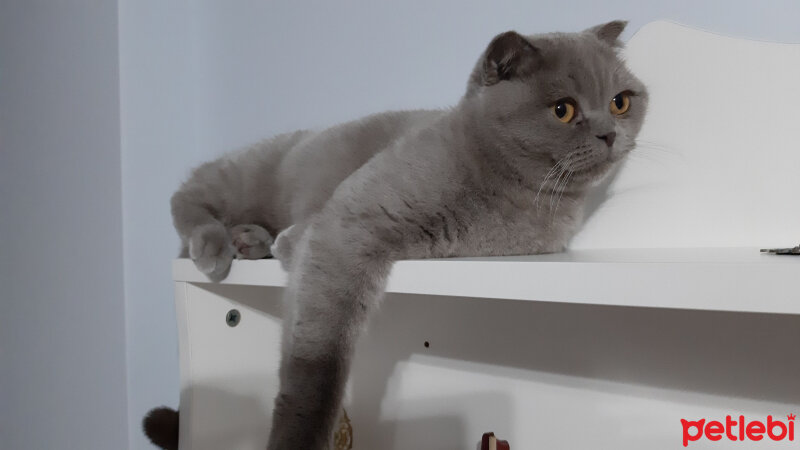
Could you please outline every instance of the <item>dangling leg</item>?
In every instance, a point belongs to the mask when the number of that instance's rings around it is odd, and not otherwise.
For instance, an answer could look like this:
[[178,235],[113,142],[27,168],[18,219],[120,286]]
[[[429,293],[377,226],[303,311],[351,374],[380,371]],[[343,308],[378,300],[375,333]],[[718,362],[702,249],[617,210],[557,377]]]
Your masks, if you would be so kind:
[[354,241],[355,235],[343,236],[340,228],[333,234],[329,228],[309,227],[294,249],[293,261],[286,293],[290,311],[286,318],[281,370],[280,391],[275,401],[272,430],[268,450],[321,450],[326,448],[338,413],[348,375],[355,343],[371,311],[380,300],[391,264],[389,260],[374,256],[380,253],[367,251],[369,244]]

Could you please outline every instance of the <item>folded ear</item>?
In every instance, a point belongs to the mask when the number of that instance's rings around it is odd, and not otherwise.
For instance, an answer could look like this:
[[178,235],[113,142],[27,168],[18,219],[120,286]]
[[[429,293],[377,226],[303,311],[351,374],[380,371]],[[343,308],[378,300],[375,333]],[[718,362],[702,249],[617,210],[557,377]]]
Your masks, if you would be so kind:
[[513,31],[508,31],[497,36],[492,40],[484,53],[481,64],[480,60],[477,69],[482,68],[481,79],[482,85],[489,86],[500,82],[532,73],[535,68],[540,52],[524,37]]
[[600,40],[613,47],[622,47],[623,44],[618,39],[628,23],[627,21],[618,20],[595,26],[584,31],[593,34]]

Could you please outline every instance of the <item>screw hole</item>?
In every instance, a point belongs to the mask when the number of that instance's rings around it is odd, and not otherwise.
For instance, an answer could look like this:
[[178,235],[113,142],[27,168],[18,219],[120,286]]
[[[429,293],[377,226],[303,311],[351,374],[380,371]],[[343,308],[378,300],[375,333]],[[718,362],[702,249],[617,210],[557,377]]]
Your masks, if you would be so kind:
[[237,310],[235,309],[231,309],[226,315],[226,322],[228,326],[233,327],[237,326],[240,321],[241,317],[241,313]]
[[424,347],[427,348],[431,347],[430,346],[430,343],[427,341],[424,342]]

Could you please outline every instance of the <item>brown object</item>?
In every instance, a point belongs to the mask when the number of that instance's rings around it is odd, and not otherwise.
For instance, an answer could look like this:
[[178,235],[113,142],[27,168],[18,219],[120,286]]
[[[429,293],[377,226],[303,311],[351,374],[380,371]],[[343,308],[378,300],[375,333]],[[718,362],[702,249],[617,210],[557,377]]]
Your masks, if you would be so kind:
[[493,432],[489,432],[483,434],[481,442],[480,450],[510,450],[510,446],[508,442],[504,440],[497,439]]
[[167,450],[177,450],[179,439],[179,412],[164,406],[152,409],[143,419],[143,430],[145,434],[155,446]]
[[335,431],[333,439],[333,450],[351,450],[353,445],[353,431],[351,423],[346,411],[343,408],[343,414],[339,422],[339,428]]

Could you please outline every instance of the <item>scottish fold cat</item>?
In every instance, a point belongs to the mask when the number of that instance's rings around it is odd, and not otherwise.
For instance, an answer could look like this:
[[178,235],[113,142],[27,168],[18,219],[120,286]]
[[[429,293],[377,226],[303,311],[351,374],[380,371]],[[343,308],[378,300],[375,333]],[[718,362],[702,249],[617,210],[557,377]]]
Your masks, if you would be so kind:
[[[172,198],[173,221],[183,244],[182,256],[191,258],[211,280],[224,279],[234,258],[277,257],[289,272],[280,369],[280,391],[275,401],[268,450],[318,450],[326,448],[341,400],[355,343],[371,312],[377,307],[393,262],[400,259],[531,254],[562,251],[581,223],[583,203],[590,189],[632,150],[645,115],[648,97],[645,86],[628,70],[618,53],[625,22],[613,21],[582,32],[524,36],[510,30],[495,37],[480,57],[468,80],[466,92],[453,109],[386,112],[321,131],[300,131],[283,135],[198,167]],[[145,426],[158,427],[151,419]]]

